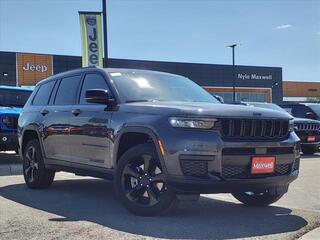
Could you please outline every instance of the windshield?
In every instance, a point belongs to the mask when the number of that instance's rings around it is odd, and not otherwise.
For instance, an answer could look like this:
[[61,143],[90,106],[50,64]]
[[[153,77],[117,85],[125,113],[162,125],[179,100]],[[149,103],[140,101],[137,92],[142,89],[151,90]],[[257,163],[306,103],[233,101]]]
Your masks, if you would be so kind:
[[286,110],[275,104],[270,104],[254,103],[249,103],[252,105],[256,107],[264,108],[267,109],[276,110],[281,112],[288,113]]
[[320,104],[316,105],[309,105],[310,108],[319,116],[320,116]]
[[25,104],[32,92],[30,91],[11,90],[5,89],[0,89],[0,106],[11,107],[17,107],[22,108]]
[[193,102],[197,102],[220,103],[210,94],[192,81],[186,78],[181,76],[158,73],[134,71],[130,72],[113,72],[108,74],[114,83],[120,95],[124,98],[126,102],[143,101],[172,101]]

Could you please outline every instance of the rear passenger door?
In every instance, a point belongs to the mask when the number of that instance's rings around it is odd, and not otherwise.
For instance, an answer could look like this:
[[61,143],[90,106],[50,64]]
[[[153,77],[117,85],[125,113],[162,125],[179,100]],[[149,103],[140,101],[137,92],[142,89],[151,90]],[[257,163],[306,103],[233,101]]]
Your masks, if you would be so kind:
[[44,136],[45,134],[44,146],[46,153],[47,158],[49,158],[49,162],[56,164],[65,165],[70,166],[72,158],[70,148],[70,117],[72,116],[71,109],[76,100],[81,79],[81,75],[79,74],[77,75],[67,76],[59,80],[56,85],[51,97],[48,105],[43,108],[43,114],[45,114],[44,125]]
[[53,111],[50,112],[48,106],[50,98],[52,94],[53,90],[57,84],[57,80],[52,80],[39,85],[35,90],[36,92],[31,102],[31,111],[29,111],[33,114],[36,114],[36,119],[35,117],[34,122],[39,123],[40,134],[42,138],[42,142],[44,153],[45,158],[47,158],[51,157],[51,151],[52,147],[47,143],[51,142],[51,139],[54,138],[54,133],[49,134],[48,123],[49,119],[53,115]]
[[73,114],[71,115],[70,143],[74,166],[81,167],[92,166],[110,168],[111,164],[110,158],[110,146],[109,129],[111,117],[111,112],[108,112],[106,104],[97,104],[87,103],[85,100],[85,92],[89,89],[104,89],[110,91],[106,79],[101,74],[92,72],[93,73],[87,73],[84,78],[79,96],[79,100],[77,104],[73,105],[71,110]]

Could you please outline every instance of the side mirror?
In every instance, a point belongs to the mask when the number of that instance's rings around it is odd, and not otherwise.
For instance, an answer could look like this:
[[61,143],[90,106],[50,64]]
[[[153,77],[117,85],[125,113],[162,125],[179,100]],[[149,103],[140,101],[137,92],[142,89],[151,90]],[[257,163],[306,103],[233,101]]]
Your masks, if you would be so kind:
[[316,120],[317,119],[316,116],[313,112],[307,112],[305,115],[306,118]]
[[218,95],[214,95],[214,96],[220,103],[224,103],[224,101],[223,97],[222,97]]
[[101,89],[88,89],[90,90],[86,90],[85,97],[86,102],[90,103],[101,104],[108,104],[110,101],[111,100],[107,90]]

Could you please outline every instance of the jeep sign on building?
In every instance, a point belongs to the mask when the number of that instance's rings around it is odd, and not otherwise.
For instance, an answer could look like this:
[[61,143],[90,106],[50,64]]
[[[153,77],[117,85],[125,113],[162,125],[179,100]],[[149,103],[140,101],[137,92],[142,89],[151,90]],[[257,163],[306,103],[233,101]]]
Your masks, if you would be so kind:
[[52,67],[53,69],[52,60],[52,55],[37,54],[21,53],[17,53],[17,77],[18,85],[26,86],[30,86],[34,85],[41,80],[46,78],[52,75],[53,74]]

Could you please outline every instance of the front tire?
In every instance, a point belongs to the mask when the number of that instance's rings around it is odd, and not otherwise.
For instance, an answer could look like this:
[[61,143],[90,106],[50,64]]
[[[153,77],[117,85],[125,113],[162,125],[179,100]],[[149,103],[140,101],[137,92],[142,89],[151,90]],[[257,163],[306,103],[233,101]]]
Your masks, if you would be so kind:
[[251,206],[267,206],[279,200],[284,194],[271,194],[267,191],[259,193],[249,192],[233,193],[232,195],[239,201],[246,205]]
[[146,216],[152,216],[167,213],[175,208],[177,201],[175,194],[167,185],[165,175],[163,171],[155,148],[153,144],[147,143],[134,146],[122,155],[118,163],[115,176],[115,189],[120,200],[129,211],[137,215]]
[[38,139],[33,139],[28,142],[24,148],[23,155],[23,173],[25,181],[28,187],[32,189],[39,189],[48,188],[52,183],[54,179],[55,174],[54,170],[46,169],[45,166],[42,153]]

